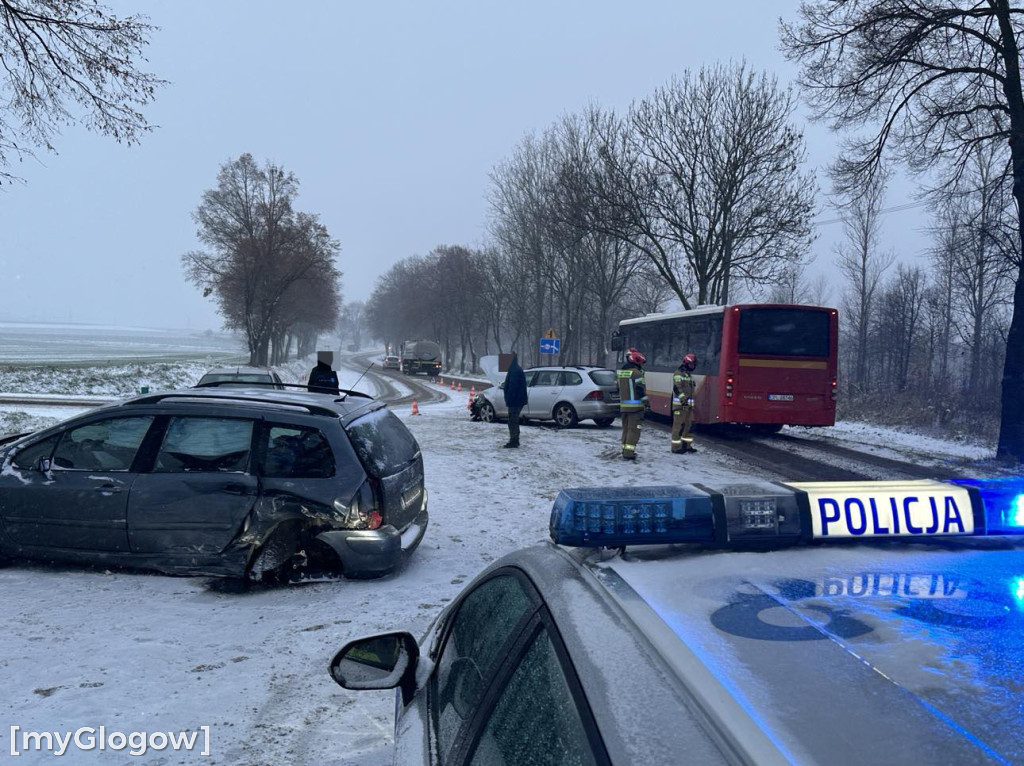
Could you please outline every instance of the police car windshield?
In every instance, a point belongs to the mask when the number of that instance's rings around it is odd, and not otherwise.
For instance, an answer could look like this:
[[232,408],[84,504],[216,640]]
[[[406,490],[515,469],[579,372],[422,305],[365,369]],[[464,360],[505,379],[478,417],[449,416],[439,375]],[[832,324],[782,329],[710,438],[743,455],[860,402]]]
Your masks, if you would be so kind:
[[1024,624],[1024,575],[1019,566],[1022,543],[977,538],[939,545],[850,545],[759,553],[635,554],[598,565],[619,575],[701,660],[791,761],[934,762],[1024,761],[1024,710],[1019,705],[1019,679],[1024,676],[1024,659],[1019,646]]

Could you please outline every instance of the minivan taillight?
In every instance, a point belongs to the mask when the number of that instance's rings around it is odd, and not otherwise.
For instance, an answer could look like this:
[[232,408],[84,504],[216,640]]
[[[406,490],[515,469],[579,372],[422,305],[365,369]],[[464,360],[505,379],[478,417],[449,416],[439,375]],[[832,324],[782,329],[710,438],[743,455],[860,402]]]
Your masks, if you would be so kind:
[[380,527],[383,521],[378,499],[379,493],[372,478],[368,478],[347,502],[339,498],[335,499],[333,503],[335,510],[342,514],[342,523],[347,527],[353,529],[365,529],[374,530]]

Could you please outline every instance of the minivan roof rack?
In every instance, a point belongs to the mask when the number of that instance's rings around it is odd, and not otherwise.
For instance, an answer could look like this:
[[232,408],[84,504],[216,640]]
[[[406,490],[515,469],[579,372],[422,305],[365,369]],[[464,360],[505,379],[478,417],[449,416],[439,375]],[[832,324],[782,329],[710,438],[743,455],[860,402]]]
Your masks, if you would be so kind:
[[[243,386],[266,387],[277,389],[283,387],[300,389],[315,393],[329,393],[321,390],[324,386],[313,386],[306,384],[299,384],[271,382],[247,382],[232,380],[218,380],[198,384],[192,388],[223,387],[221,386],[239,387]],[[364,392],[339,388],[339,394],[373,399],[373,396]]]
[[198,402],[221,402],[232,401],[275,406],[294,409],[298,408],[306,410],[309,414],[333,417],[338,417],[339,413],[327,407],[302,402],[284,401],[252,396],[239,395],[201,396],[191,394],[186,390],[182,391],[163,392],[135,398],[126,402],[127,405],[134,405],[155,404],[170,398],[187,399]]

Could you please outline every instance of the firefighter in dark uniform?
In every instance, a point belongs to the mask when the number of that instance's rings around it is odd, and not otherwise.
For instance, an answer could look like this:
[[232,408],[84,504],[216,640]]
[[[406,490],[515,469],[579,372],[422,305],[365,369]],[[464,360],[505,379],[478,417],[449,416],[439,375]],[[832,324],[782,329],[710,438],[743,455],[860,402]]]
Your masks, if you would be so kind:
[[691,374],[696,367],[697,361],[695,354],[691,352],[683,356],[680,366],[675,372],[673,378],[672,412],[673,418],[671,437],[671,453],[693,452],[692,439],[689,434],[693,419],[694,397],[696,387]]
[[646,361],[644,355],[634,348],[629,348],[626,357],[626,363],[617,372],[617,379],[620,401],[620,418],[622,426],[622,458],[631,460],[635,458],[636,446],[640,436],[641,426],[648,403],[643,367]]

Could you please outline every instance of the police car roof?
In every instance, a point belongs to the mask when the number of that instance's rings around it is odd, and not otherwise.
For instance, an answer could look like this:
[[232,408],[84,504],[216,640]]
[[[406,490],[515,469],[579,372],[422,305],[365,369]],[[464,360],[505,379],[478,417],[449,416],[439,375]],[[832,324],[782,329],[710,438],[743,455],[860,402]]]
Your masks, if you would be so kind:
[[754,760],[764,760],[765,738],[780,759],[801,762],[1024,762],[1024,654],[1020,648],[1024,617],[1024,545],[1003,538],[971,539],[958,542],[811,547],[771,552],[708,552],[662,548],[628,550],[625,556],[602,560],[601,552],[578,550],[571,556],[603,584],[689,688],[712,720],[719,720],[741,750],[755,749]]

